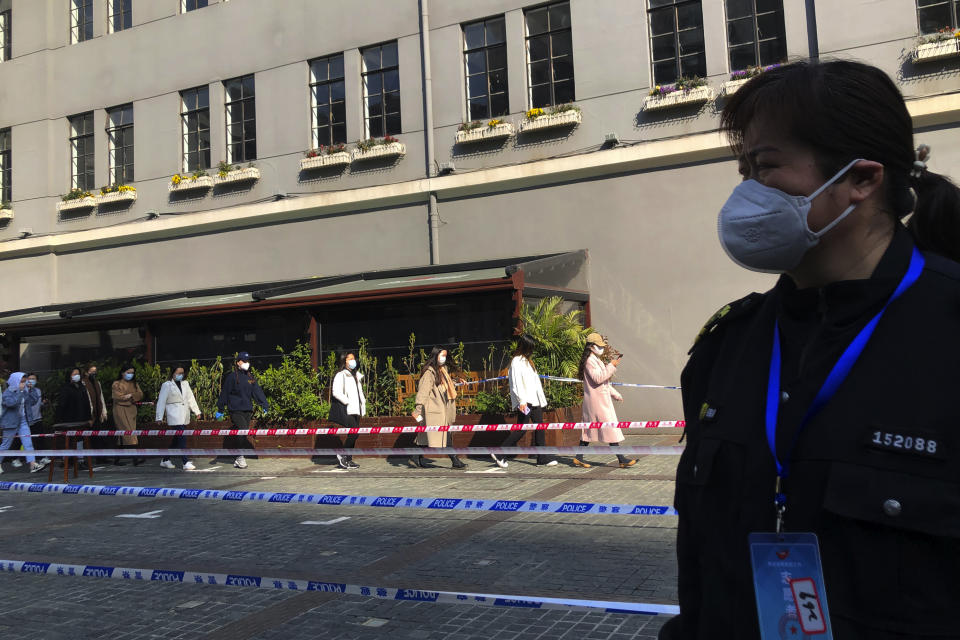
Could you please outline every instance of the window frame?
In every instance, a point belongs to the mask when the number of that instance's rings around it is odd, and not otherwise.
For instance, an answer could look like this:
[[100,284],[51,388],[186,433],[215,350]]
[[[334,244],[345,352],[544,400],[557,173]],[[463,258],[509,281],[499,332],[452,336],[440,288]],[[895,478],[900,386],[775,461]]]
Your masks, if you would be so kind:
[[[706,60],[705,29],[703,17],[703,0],[667,0],[662,4],[655,7],[651,6],[652,0],[647,0],[647,25],[648,29],[652,84],[653,86],[674,84],[686,75],[683,70],[683,57],[700,56],[703,64],[703,74],[696,73],[692,74],[701,78],[706,78],[707,74]],[[657,64],[667,62],[670,58],[655,59],[654,48],[654,38],[667,35],[666,33],[654,34],[653,27],[653,13],[668,10],[672,11],[674,44],[675,78],[670,81],[664,81],[657,78]],[[700,30],[703,49],[698,53],[684,55],[681,51],[680,32],[692,31],[697,28]],[[700,25],[692,29],[679,29],[679,10],[685,6],[696,5],[700,7]]]
[[[107,0],[107,33],[116,33],[130,29],[133,25],[132,20],[132,0]],[[115,18],[120,15],[122,25],[120,29],[116,29]],[[116,3],[119,1],[121,5],[119,13],[116,10]],[[124,24],[129,20],[129,25]]]
[[[134,143],[132,139],[128,141],[128,136],[134,139],[134,114],[133,103],[128,103],[106,109],[106,126],[108,158],[108,186],[118,186],[135,182]],[[119,123],[114,122],[114,115],[119,113],[120,119]],[[127,112],[129,115],[129,122],[125,121]]]
[[[95,149],[94,112],[90,111],[67,117],[71,133],[69,140],[71,151],[71,189],[81,189],[85,191],[92,191],[95,187]],[[80,170],[80,161],[91,157],[94,168],[91,174]],[[78,133],[76,124],[82,120],[85,130],[88,125],[89,131]],[[81,156],[79,152],[79,145],[80,141],[84,142],[85,153]],[[83,178],[83,186],[80,185]]]
[[[397,135],[402,133],[402,110],[399,65],[399,48],[397,39],[367,46],[360,49],[361,63],[361,88],[363,100],[364,138],[369,139]],[[396,65],[383,66],[383,47],[393,45],[397,52]],[[376,69],[368,70],[366,63],[366,53],[374,49],[379,49],[380,64]],[[397,75],[397,89],[388,91],[385,89],[384,74],[394,71]],[[374,95],[379,96],[381,104],[380,115],[370,116],[370,98]],[[379,91],[376,95],[369,92],[368,78],[374,75],[378,75],[380,80]],[[385,98],[386,94],[396,94],[397,100],[397,111],[387,111]],[[382,133],[374,136],[369,122],[376,119],[380,120]],[[391,115],[396,115],[398,124],[397,130],[392,130],[387,126]]]
[[4,11],[0,12],[0,63],[12,59],[12,8]]
[[[524,43],[526,62],[526,83],[527,103],[529,108],[540,108],[575,102],[576,98],[575,63],[572,34],[572,16],[570,12],[570,0],[560,1],[524,8],[524,24],[525,36]],[[566,4],[569,23],[569,27],[554,28],[550,21],[550,9]],[[530,14],[545,9],[548,22],[546,31],[531,35],[529,18]],[[547,35],[548,49],[546,59],[531,60],[531,41]],[[570,33],[570,51],[568,55],[554,56],[554,36],[565,32]],[[533,84],[533,64],[548,62],[549,80],[545,83]],[[564,58],[569,58],[570,64],[570,77],[557,80],[556,75],[555,61]],[[548,86],[550,94],[549,102],[545,104],[538,104],[534,97],[535,88]],[[569,100],[558,100],[556,93],[557,84],[570,82],[571,92]]]
[[[753,38],[752,45],[754,56],[754,64],[747,66],[764,67],[782,62],[786,58],[787,50],[785,19],[783,4],[783,0],[779,0],[779,9],[759,13],[757,6],[757,0],[750,0],[753,9],[749,16],[742,16],[731,19],[728,11],[729,0],[724,1],[727,43],[728,65],[731,73],[746,70],[747,67],[735,68],[732,57],[733,47],[746,48],[747,42],[731,46],[730,35],[730,23],[752,18],[752,34]],[[783,56],[777,60],[764,62],[761,57],[761,42],[759,21],[761,16],[774,15],[779,13],[780,19],[778,25],[782,29],[776,37],[762,39],[763,43],[779,40],[783,43]]]
[[[77,44],[93,39],[94,35],[93,30],[94,19],[93,0],[71,0],[70,5],[70,44]],[[81,13],[83,13],[85,19],[81,21]]]
[[[308,85],[311,108],[311,149],[340,144],[345,144],[347,140],[347,132],[345,66],[345,57],[342,52],[308,60]],[[328,108],[328,122],[322,126],[319,122],[318,113],[321,104],[317,99],[318,88],[322,86],[328,87],[328,100],[324,103]],[[314,64],[326,63],[326,80],[317,80],[314,73]],[[339,100],[334,100],[332,85],[340,82],[343,86],[343,98]],[[334,104],[343,104],[343,122],[334,121]],[[339,57],[341,72],[339,77],[332,77],[331,71],[332,65]],[[320,128],[327,128],[325,139],[321,140]],[[342,137],[336,134],[337,129],[342,130]]]
[[[211,168],[212,139],[211,135],[212,127],[210,116],[209,85],[202,85],[179,91],[180,103],[181,135],[181,160],[182,170],[188,174],[198,170],[206,170]],[[190,109],[184,96],[191,92],[195,92],[195,101],[196,107]],[[208,126],[203,129],[200,124],[200,115],[203,111],[207,113]],[[191,133],[196,133],[197,145],[195,150],[191,150],[189,142]],[[189,119],[191,115],[196,115],[197,126],[195,131],[190,131]],[[197,167],[190,168],[190,155],[193,153],[197,154]],[[200,107],[200,91],[206,92],[206,107]],[[207,147],[202,146],[200,133],[205,130],[207,134]]]
[[[914,0],[917,18],[918,32],[921,36],[934,34],[943,29],[957,30],[960,19],[960,0],[933,0],[933,4],[928,5],[925,7],[920,7],[920,0]],[[938,30],[925,32],[922,29],[922,24],[920,16],[921,9],[928,9],[932,7],[943,5],[944,4],[949,6],[951,17],[951,25],[941,26]]]
[[[209,7],[209,0],[181,0],[181,13],[183,14],[205,8]],[[193,8],[188,8],[191,1],[195,3]],[[195,4],[199,2],[205,3],[199,6]]]
[[[487,24],[496,21],[502,22],[506,31],[505,14],[501,14],[461,24],[461,31],[463,55],[464,81],[467,121],[505,117],[510,114],[509,97],[509,64],[506,35],[501,43],[490,44],[487,39]],[[470,86],[472,78],[482,76],[486,76],[486,115],[475,117],[473,112]],[[470,48],[467,39],[467,28],[481,24],[484,34],[484,43],[478,47]],[[484,53],[484,71],[471,74],[469,64],[470,54]],[[490,63],[490,51],[497,48],[503,48],[504,67],[491,70]],[[491,93],[491,75],[492,71],[502,71],[504,80],[503,90],[496,93]],[[502,96],[503,104],[502,110],[495,111],[492,104],[493,95]]]
[[0,128],[0,203],[6,202],[12,204],[12,127]]
[[[251,73],[228,79],[223,81],[224,93],[224,104],[226,143],[226,161],[230,164],[254,161],[257,157],[256,142],[256,91],[255,74]],[[241,96],[238,100],[230,100],[228,84],[234,82],[240,82]],[[230,106],[240,105],[241,118],[239,123],[232,122]],[[239,142],[232,137],[231,128],[233,124],[240,124],[241,135]],[[244,82],[248,78],[253,81],[253,94],[249,96],[245,95]],[[239,144],[241,151],[241,157],[236,157],[233,147]],[[253,143],[253,155],[248,155],[246,149],[248,143]],[[252,105],[253,118],[246,118],[248,105]],[[248,121],[252,130],[252,137],[248,137]]]

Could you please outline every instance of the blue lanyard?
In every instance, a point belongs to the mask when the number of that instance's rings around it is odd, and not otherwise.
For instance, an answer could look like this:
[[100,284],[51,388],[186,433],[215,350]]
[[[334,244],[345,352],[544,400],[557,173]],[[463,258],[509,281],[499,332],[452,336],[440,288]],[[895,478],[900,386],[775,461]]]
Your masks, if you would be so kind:
[[858,334],[844,351],[833,367],[804,416],[801,422],[787,457],[782,463],[777,454],[776,435],[780,402],[782,357],[779,325],[775,322],[773,337],[773,347],[770,365],[766,402],[765,423],[768,446],[773,456],[777,472],[777,481],[775,491],[775,504],[778,510],[777,525],[777,533],[782,525],[782,518],[786,503],[786,496],[781,490],[781,480],[789,476],[789,459],[802,431],[813,417],[831,400],[847,377],[869,341],[881,318],[891,303],[898,298],[917,281],[924,267],[925,261],[918,249],[914,248],[907,272],[891,296],[880,310]]

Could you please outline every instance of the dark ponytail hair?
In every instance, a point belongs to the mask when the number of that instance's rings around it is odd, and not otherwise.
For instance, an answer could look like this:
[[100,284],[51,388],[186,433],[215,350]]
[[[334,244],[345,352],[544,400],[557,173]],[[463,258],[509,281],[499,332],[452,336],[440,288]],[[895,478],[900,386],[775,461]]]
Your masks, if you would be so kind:
[[953,257],[960,254],[960,191],[950,180],[924,169],[918,178],[912,176],[916,154],[913,138],[913,124],[900,90],[887,74],[876,67],[853,61],[836,60],[825,62],[797,62],[771,69],[751,79],[728,100],[721,115],[721,129],[728,137],[735,152],[741,155],[744,135],[752,122],[766,119],[774,122],[794,140],[812,149],[817,159],[818,168],[825,178],[832,176],[854,159],[861,158],[881,163],[884,167],[884,197],[886,209],[896,221],[913,212],[909,226],[921,248]]

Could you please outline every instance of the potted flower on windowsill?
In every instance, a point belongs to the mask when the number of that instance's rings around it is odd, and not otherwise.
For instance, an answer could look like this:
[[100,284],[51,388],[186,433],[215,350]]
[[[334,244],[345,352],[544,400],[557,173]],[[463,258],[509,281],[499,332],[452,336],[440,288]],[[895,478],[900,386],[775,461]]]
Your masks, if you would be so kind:
[[912,58],[914,63],[931,61],[960,56],[960,30],[954,30],[950,28],[943,28],[932,34],[918,37],[916,46],[913,52]]
[[514,129],[512,124],[501,119],[491,119],[485,123],[482,121],[474,121],[461,124],[457,132],[455,140],[457,144],[463,144],[485,140],[491,140],[507,138],[514,134]]
[[311,149],[306,152],[304,158],[300,160],[300,168],[304,171],[327,167],[349,165],[351,160],[350,155],[344,144],[334,144],[327,146],[321,145],[320,149]]
[[254,167],[252,163],[248,164],[247,167],[242,167],[238,164],[234,165],[222,160],[218,166],[217,176],[214,181],[216,185],[220,185],[243,182],[256,181],[260,179],[260,172],[258,168]]
[[137,200],[137,192],[136,188],[128,185],[115,185],[113,186],[105,186],[100,189],[100,195],[96,198],[99,205],[120,202],[131,203]]
[[649,111],[691,104],[703,103],[713,99],[713,90],[707,85],[706,80],[697,76],[691,78],[681,77],[672,85],[656,85],[650,92],[645,101],[643,109]]
[[382,138],[374,138],[358,141],[356,144],[356,148],[353,153],[353,160],[354,162],[380,158],[401,157],[405,155],[405,146],[397,139],[389,135]]
[[75,187],[62,197],[62,201],[56,204],[58,212],[88,209],[93,209],[97,203],[92,193]]
[[761,67],[759,66],[748,66],[746,69],[734,71],[730,74],[730,80],[726,81],[723,85],[721,93],[724,96],[730,96],[738,90],[752,78],[757,76],[767,71],[780,67],[781,63],[778,63]]
[[195,190],[203,190],[212,188],[214,183],[212,179],[204,169],[198,169],[190,174],[176,174],[172,177],[168,187],[169,192],[181,192]]
[[0,220],[12,220],[14,217],[14,213],[12,205],[9,201],[2,201],[0,204]]
[[540,108],[534,108],[527,111],[525,115],[525,119],[520,126],[520,133],[563,127],[570,127],[578,125],[582,120],[581,108],[573,104],[562,104],[551,107],[547,110]]

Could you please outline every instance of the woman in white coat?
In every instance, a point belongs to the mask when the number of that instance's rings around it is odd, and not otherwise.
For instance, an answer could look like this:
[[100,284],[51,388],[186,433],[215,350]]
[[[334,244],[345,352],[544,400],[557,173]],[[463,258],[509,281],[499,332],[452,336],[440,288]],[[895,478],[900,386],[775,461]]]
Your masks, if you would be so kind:
[[[186,426],[190,424],[190,416],[191,410],[199,419],[201,412],[188,382],[184,378],[184,367],[174,367],[169,380],[162,384],[156,406],[156,421],[160,423],[165,420],[168,427]],[[172,446],[182,449],[186,447],[186,436],[175,436]],[[187,457],[182,456],[183,470],[194,470],[195,466]],[[171,469],[175,468],[167,456],[160,463],[161,467]]]
[[[362,385],[363,374],[358,371],[358,361],[354,353],[348,352],[341,356],[341,369],[334,377],[331,390],[332,396],[330,414],[330,420],[341,426],[349,428],[357,428],[359,424],[359,418],[365,415],[366,409],[366,401]],[[360,466],[355,463],[350,455],[337,455],[338,463],[341,469],[356,469]],[[354,448],[358,438],[358,433],[347,434],[344,448]]]

